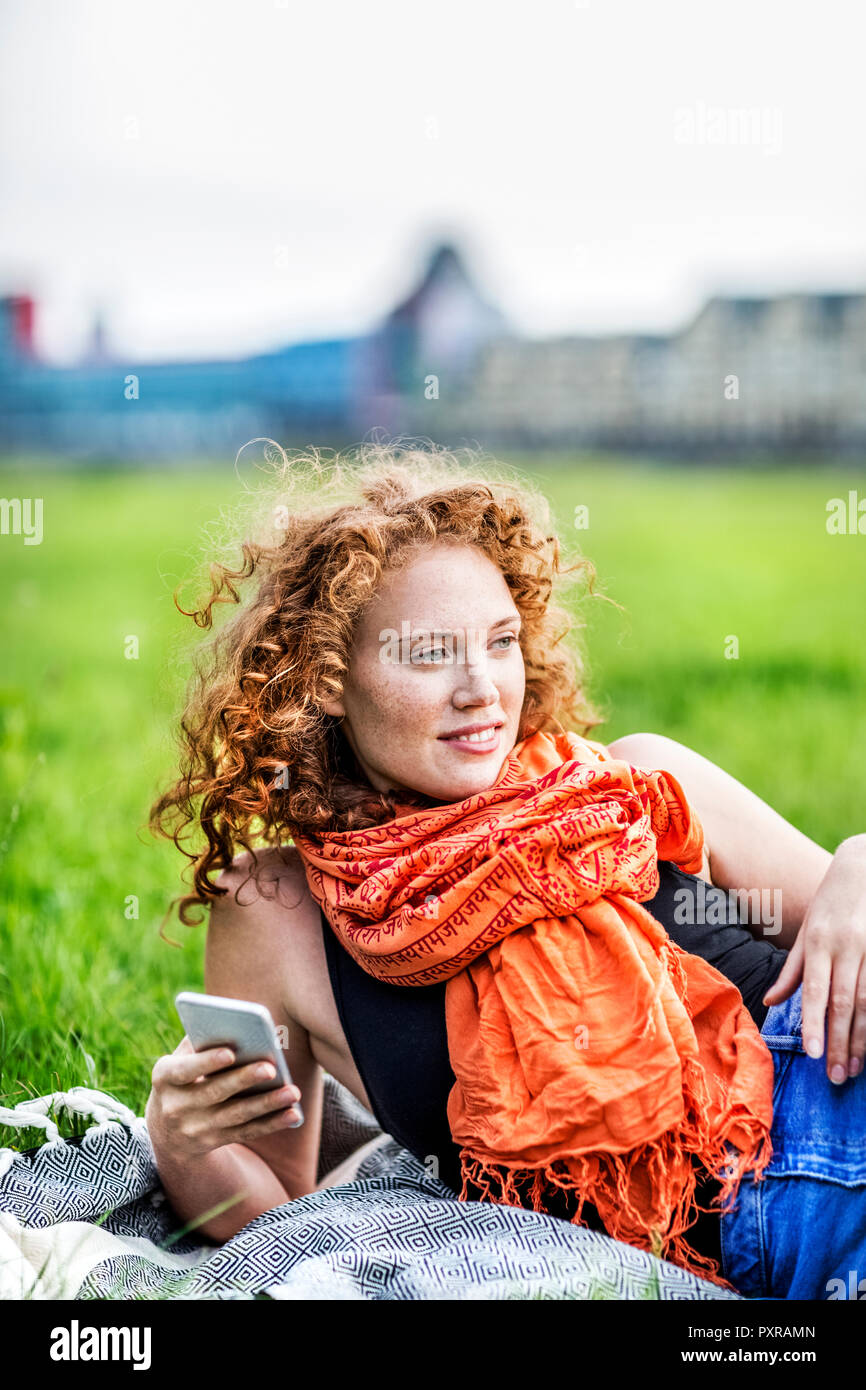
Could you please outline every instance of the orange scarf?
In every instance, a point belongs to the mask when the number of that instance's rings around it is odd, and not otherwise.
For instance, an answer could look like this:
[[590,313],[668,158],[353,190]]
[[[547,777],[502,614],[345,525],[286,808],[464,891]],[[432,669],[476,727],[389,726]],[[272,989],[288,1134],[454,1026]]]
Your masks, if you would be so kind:
[[369,974],[398,986],[422,986],[446,979],[446,1028],[455,1083],[446,1112],[454,1142],[461,1147],[462,1199],[472,1185],[491,1200],[545,1210],[545,1196],[559,1187],[578,1199],[573,1221],[580,1222],[584,1200],[594,1204],[608,1233],[730,1288],[715,1264],[687,1245],[682,1234],[697,1218],[695,1161],[721,1183],[720,1200],[732,1199],[745,1171],[761,1172],[771,1157],[772,1058],[736,987],[708,963],[673,944],[662,925],[639,903],[659,891],[657,859],[670,860],[689,873],[701,872],[703,831],[674,776],[612,759],[602,745],[566,733],[537,733],[515,746],[489,790],[425,810],[402,808],[396,819],[369,829],[296,838],[311,890],[345,948]]

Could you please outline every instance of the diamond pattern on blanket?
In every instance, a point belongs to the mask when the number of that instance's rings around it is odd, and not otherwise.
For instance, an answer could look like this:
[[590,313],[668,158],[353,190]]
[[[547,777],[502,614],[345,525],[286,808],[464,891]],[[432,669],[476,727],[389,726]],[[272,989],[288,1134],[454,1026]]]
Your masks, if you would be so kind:
[[[192,1232],[173,1240],[181,1225],[161,1188],[144,1120],[138,1116],[133,1124],[104,1120],[78,1139],[51,1143],[22,1154],[0,1149],[1,1210],[26,1228],[59,1228],[70,1221],[97,1222],[116,1239],[116,1253],[89,1268],[77,1290],[77,1299],[148,1298],[249,1299],[264,1295],[280,1299],[541,1299],[639,1298],[717,1300],[737,1297],[664,1261],[603,1235],[538,1212],[480,1202],[462,1202],[392,1138],[364,1157],[353,1180],[295,1200],[260,1215],[222,1247],[203,1242]],[[333,1078],[326,1076],[319,1178],[381,1132],[369,1112]],[[168,1265],[165,1246],[173,1254],[199,1257],[188,1269]]]

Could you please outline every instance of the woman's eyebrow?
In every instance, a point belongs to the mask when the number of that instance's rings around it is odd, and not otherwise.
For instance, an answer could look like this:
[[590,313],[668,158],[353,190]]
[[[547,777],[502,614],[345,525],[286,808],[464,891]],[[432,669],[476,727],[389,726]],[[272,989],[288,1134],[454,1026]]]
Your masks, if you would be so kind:
[[[440,629],[432,625],[417,628],[418,636],[433,635],[440,637],[451,637],[460,635],[459,630],[452,630]],[[520,625],[521,619],[519,614],[515,613],[492,624],[486,631],[494,631],[504,625]]]
[[[504,625],[520,624],[521,620],[520,615],[515,613],[492,624],[487,630],[493,631]],[[453,636],[458,634],[453,631],[449,630],[441,630],[434,628],[429,628],[428,631],[434,632],[438,635],[443,636]]]

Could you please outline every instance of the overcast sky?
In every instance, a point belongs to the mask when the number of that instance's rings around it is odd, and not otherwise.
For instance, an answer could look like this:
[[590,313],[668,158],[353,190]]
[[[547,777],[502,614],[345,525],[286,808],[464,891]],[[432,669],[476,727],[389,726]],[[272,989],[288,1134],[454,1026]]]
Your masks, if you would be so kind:
[[112,348],[129,356],[233,355],[301,338],[362,333],[412,285],[427,246],[440,233],[457,238],[484,292],[526,334],[667,329],[689,318],[710,292],[866,287],[866,178],[863,62],[866,10],[854,0],[733,0],[721,7],[697,0],[435,0],[138,0],[0,0],[0,290],[33,291],[40,301],[39,342],[46,355],[65,361],[79,352],[90,314],[102,305]]

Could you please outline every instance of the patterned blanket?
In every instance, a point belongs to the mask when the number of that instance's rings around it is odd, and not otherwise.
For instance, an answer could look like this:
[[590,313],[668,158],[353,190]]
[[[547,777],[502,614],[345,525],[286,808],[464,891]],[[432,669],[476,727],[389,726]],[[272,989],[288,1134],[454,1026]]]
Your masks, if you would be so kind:
[[[205,1243],[182,1229],[161,1188],[144,1119],[107,1094],[80,1086],[0,1111],[0,1125],[41,1125],[47,1142],[23,1153],[0,1147],[0,1298],[362,1299],[385,1300],[468,1299],[729,1299],[737,1297],[668,1263],[608,1237],[543,1214],[482,1202],[461,1202],[410,1153],[387,1135],[372,1146],[369,1141],[382,1133],[368,1111],[334,1078],[326,1076],[319,1182],[363,1145],[366,1150],[352,1178],[261,1214],[221,1247]],[[80,1139],[62,1140],[48,1112],[53,1108],[92,1116],[96,1121]]]

